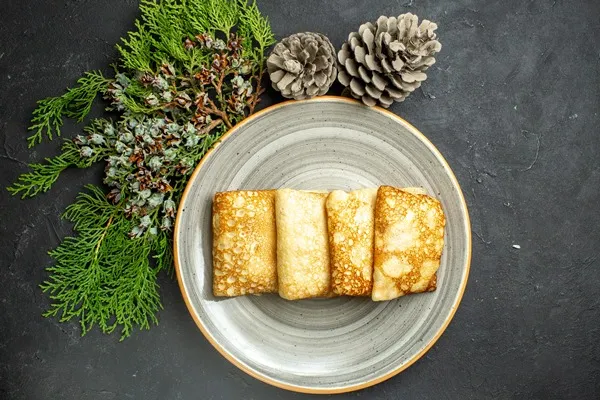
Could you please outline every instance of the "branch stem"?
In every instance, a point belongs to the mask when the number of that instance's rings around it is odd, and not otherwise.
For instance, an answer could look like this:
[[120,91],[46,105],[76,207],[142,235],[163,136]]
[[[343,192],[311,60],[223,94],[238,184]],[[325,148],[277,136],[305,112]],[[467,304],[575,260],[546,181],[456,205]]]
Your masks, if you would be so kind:
[[95,259],[96,257],[97,259],[100,247],[100,246],[104,239],[105,238],[110,226],[111,226],[114,216],[113,214],[109,219],[103,232],[95,248]]
[[207,111],[220,117],[226,125],[228,128],[232,128],[232,125],[229,119],[228,114],[224,111],[219,109],[211,99],[209,97],[208,102],[211,108],[207,108]]

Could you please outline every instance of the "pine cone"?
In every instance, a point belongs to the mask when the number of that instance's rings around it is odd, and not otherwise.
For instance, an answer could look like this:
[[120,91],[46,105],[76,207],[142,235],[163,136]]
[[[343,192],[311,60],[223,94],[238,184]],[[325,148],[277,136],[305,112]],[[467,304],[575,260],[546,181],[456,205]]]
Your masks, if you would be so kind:
[[336,78],[337,71],[335,57],[335,49],[327,37],[318,33],[307,32],[294,34],[277,43],[267,60],[267,67],[273,88],[281,92],[284,97],[299,100],[325,94]]
[[427,78],[425,71],[435,63],[434,55],[441,50],[441,44],[436,39],[437,24],[424,19],[418,26],[418,17],[410,13],[399,15],[399,18],[380,16],[376,22],[376,26],[369,22],[360,26],[359,30],[350,34],[347,41],[338,53],[339,69],[338,80],[349,89],[352,96],[363,101],[368,106],[380,105],[387,108],[395,101],[401,102]]

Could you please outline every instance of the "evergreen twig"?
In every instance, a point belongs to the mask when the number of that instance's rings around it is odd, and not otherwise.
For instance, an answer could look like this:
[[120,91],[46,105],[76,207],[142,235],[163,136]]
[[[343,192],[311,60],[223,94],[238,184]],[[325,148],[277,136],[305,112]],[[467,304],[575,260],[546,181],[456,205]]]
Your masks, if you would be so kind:
[[98,94],[104,92],[109,82],[99,71],[91,71],[84,74],[84,76],[78,79],[76,87],[69,89],[61,96],[48,98],[38,101],[38,107],[33,111],[32,125],[28,128],[35,133],[28,137],[28,146],[31,147],[41,142],[44,133],[51,141],[54,136],[60,136],[64,118],[70,118],[80,122],[88,115],[94,100]]
[[53,299],[50,308],[44,315],[59,317],[61,321],[79,320],[83,335],[95,326],[105,333],[120,330],[121,340],[129,336],[134,328],[147,329],[158,322],[157,313],[162,308],[156,277],[161,270],[172,274],[173,262],[171,228],[177,205],[194,167],[229,128],[253,112],[263,90],[260,85],[265,51],[275,41],[268,22],[260,13],[254,1],[238,0],[140,0],[140,18],[135,23],[135,29],[116,46],[120,56],[114,78],[106,78],[98,71],[88,72],[61,96],[41,100],[33,114],[29,147],[39,143],[45,134],[49,139],[59,135],[64,119],[71,118],[81,122],[89,113],[94,100],[99,92],[111,103],[109,108],[122,114],[116,123],[103,119],[91,120],[85,130],[85,134],[65,142],[60,155],[35,164],[8,189],[12,194],[31,197],[49,190],[62,171],[71,166],[83,168],[106,159],[105,182],[112,189],[106,194],[100,187],[90,185],[65,212],[64,218],[73,223],[76,236],[65,238],[60,245],[49,253],[56,263],[48,269],[49,277],[40,287]]

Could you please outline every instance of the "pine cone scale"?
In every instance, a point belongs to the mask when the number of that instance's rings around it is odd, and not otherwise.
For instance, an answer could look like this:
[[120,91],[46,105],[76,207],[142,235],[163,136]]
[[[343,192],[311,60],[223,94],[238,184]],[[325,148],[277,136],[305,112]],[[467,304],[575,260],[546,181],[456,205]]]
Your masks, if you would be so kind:
[[371,80],[370,80],[376,88],[382,91],[387,87],[387,83],[385,79],[379,74],[375,72],[373,75]]
[[345,71],[341,70],[338,73],[338,79],[342,85],[347,86],[349,86],[351,82],[351,78]]
[[346,59],[350,58],[351,53],[350,52],[349,45],[346,43],[344,43],[341,48],[337,55],[338,62],[343,65],[344,64]]
[[308,54],[308,58],[313,59],[317,56],[319,52],[319,48],[317,44],[314,42],[310,42],[306,48],[305,50]]
[[399,98],[403,96],[403,91],[400,90],[392,86],[388,86],[385,88],[385,92],[392,98]]
[[368,51],[368,53],[373,53],[374,49],[375,36],[371,30],[365,30],[361,37],[362,40],[366,46]]
[[279,69],[283,68],[285,60],[281,57],[277,56],[273,57],[268,58],[266,63],[268,71],[269,70],[271,70],[276,71],[274,70]]
[[351,76],[356,77],[360,77],[359,73],[358,72],[358,66],[357,62],[353,59],[352,58],[348,58],[344,64],[346,70]]
[[285,75],[285,71],[281,70],[278,70],[271,74],[271,81],[275,84],[279,82]]
[[363,96],[359,98],[363,101],[363,103],[371,107],[372,107],[378,104],[377,103],[376,100],[369,96]]
[[364,65],[365,63],[365,58],[367,54],[366,50],[361,46],[356,46],[355,51],[354,49],[356,61]]
[[365,94],[366,90],[365,91],[365,86],[360,84],[357,80],[353,79],[350,82],[349,86],[353,93],[354,93],[359,96],[363,96]]
[[367,71],[364,67],[363,65],[360,65],[358,69],[358,72],[360,79],[366,83],[370,83],[372,80]]
[[325,73],[321,72],[319,72],[314,75],[314,83],[315,83],[317,87],[319,87],[323,86],[326,82],[328,78],[328,77]]
[[302,66],[298,61],[294,60],[288,60],[283,62],[283,68],[284,70],[293,74],[297,74],[301,71],[302,67]]
[[370,85],[366,85],[365,88],[366,93],[371,97],[376,100],[380,98],[382,94],[382,91],[377,90],[374,86]]
[[285,74],[277,84],[277,87],[282,91],[288,87],[294,80],[295,78],[294,74],[289,73],[285,73]]
[[321,71],[328,68],[329,65],[327,57],[323,56],[318,56],[320,57],[316,57],[314,63],[315,71]]

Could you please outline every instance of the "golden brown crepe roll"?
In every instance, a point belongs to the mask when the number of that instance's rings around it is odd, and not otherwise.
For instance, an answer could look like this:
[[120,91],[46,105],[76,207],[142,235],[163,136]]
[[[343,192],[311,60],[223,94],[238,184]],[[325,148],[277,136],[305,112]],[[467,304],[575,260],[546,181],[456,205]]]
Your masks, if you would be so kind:
[[[372,286],[373,258],[374,220],[375,202],[378,188],[367,188],[353,191],[348,193],[338,190],[331,192],[327,200],[328,233],[329,237],[332,293],[338,295],[361,296],[371,296]],[[424,190],[420,188],[406,188],[402,190],[417,194],[425,194]]]
[[372,299],[376,301],[388,300],[408,294],[436,290],[436,272],[439,266],[444,240],[445,217],[440,202],[434,198],[421,194],[415,194],[388,186],[381,186],[377,194],[375,210],[375,237]]
[[371,294],[372,282],[373,252],[374,211],[377,188],[369,188],[347,192],[339,190],[332,191],[326,201],[331,268],[331,285],[333,293],[338,295],[367,296]]
[[215,193],[213,205],[213,292],[215,296],[235,296],[239,295],[277,292],[276,257],[275,196],[275,192],[270,190],[264,191],[238,191]]
[[279,295],[288,300],[327,296],[330,290],[330,273],[326,215],[325,204],[328,193],[319,193],[286,189],[281,189],[276,191],[277,260]]

